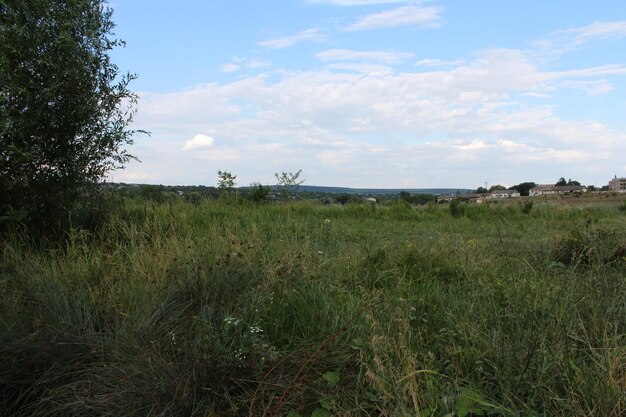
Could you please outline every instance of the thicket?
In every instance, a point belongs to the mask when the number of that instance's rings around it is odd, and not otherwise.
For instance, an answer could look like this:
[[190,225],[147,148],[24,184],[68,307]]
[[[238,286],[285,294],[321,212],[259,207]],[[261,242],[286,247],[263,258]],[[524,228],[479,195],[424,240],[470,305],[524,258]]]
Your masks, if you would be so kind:
[[118,67],[110,61],[109,52],[123,43],[113,37],[112,11],[102,0],[3,0],[0,4],[0,231],[25,226],[32,232],[48,236],[64,231],[73,224],[73,217],[92,214],[92,204],[98,204],[96,184],[108,171],[121,167],[133,157],[126,150],[136,132],[127,128],[133,117],[137,96],[127,89],[134,76],[121,74]]

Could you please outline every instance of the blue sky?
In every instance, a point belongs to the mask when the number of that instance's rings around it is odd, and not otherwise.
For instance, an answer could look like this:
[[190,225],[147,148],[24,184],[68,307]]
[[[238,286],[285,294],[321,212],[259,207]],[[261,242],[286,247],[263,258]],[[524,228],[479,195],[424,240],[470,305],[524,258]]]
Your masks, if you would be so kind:
[[138,73],[131,87],[141,95],[134,127],[151,131],[151,137],[138,137],[132,151],[141,161],[111,175],[110,180],[143,183],[215,185],[217,170],[228,170],[238,175],[238,185],[274,182],[273,172],[302,170],[307,184],[361,187],[476,187],[487,184],[513,185],[525,181],[552,183],[562,176],[588,184],[605,185],[613,175],[626,175],[626,1],[595,1],[457,1],[329,0],[207,1],[117,0],[112,3],[117,36],[127,42],[126,48],[113,51],[113,61],[124,71]]

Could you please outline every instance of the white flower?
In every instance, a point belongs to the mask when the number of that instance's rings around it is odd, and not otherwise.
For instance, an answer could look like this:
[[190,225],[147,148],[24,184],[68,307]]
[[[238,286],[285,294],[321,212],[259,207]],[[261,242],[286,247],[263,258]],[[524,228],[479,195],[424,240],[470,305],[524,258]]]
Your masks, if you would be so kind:
[[259,334],[263,332],[263,331],[259,326],[253,325],[254,326],[249,326],[249,329],[250,333],[255,334]]
[[241,320],[235,317],[229,316],[224,319],[224,321],[227,325],[231,325],[236,326],[239,324],[240,324]]

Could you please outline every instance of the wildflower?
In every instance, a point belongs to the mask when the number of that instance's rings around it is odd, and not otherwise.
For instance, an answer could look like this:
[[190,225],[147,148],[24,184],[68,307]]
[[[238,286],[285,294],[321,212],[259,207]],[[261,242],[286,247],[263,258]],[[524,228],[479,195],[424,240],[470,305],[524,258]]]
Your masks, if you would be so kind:
[[254,326],[249,326],[249,329],[250,333],[255,334],[259,334],[263,332],[263,331],[259,326],[253,325]]
[[243,353],[242,349],[236,349],[235,348],[234,355],[237,360],[240,360],[245,359],[245,355]]
[[224,319],[224,321],[227,325],[231,325],[236,326],[241,322],[241,320],[235,317],[229,316]]
[[324,220],[325,225],[326,224],[330,224],[331,222],[331,220],[327,218]]

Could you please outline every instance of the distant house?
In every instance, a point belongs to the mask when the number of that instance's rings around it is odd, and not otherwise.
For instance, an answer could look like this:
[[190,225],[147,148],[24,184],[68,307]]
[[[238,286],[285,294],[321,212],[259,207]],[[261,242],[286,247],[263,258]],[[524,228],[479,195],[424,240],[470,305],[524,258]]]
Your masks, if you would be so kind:
[[481,194],[475,193],[470,193],[459,196],[461,199],[470,203],[475,203],[480,204],[485,202],[485,198],[486,197]]
[[609,182],[609,190],[612,191],[622,192],[626,192],[626,178],[622,177],[623,178],[619,178],[616,176],[611,180]]
[[466,202],[471,203],[475,203],[479,204],[484,202],[485,198],[482,194],[471,193],[459,194],[441,195],[437,196],[437,203],[448,203],[456,199]]
[[571,185],[560,186],[552,185],[539,185],[529,190],[529,196],[548,195],[568,194],[573,193],[582,193],[587,192],[587,188],[585,186]]
[[520,192],[518,190],[512,189],[514,190],[495,190],[490,193],[488,197],[490,199],[516,198],[521,196]]
[[450,195],[441,195],[437,196],[437,203],[448,203],[455,199],[456,198],[458,198],[458,195],[452,194]]

